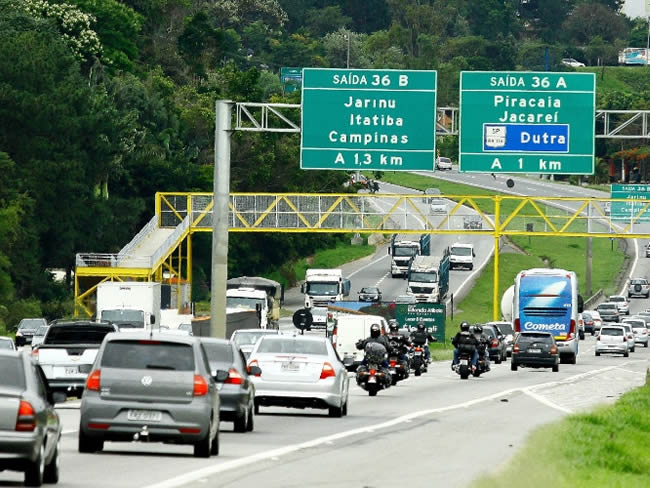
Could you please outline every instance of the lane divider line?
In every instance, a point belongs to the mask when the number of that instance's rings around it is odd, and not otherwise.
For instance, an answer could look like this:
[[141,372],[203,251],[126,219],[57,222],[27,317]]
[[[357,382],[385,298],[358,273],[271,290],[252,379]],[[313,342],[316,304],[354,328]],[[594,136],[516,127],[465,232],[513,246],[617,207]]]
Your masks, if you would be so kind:
[[642,360],[624,362],[620,365],[607,367],[572,376],[563,380],[544,383],[523,387],[507,389],[493,394],[449,406],[417,411],[377,424],[357,428],[299,443],[255,454],[192,471],[146,487],[144,488],[176,488],[216,474],[263,461],[269,460],[302,450],[316,447],[345,438],[389,428],[428,415],[447,412],[455,410],[468,408],[475,405],[519,392],[527,394],[539,388],[573,382],[578,379],[621,367],[633,362],[638,362]]

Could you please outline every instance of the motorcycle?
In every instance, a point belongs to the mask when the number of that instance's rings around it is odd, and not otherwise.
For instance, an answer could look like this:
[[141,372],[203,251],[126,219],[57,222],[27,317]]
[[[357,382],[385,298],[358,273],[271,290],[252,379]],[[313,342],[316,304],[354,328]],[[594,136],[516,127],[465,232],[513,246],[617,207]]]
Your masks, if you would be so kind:
[[369,393],[369,396],[376,396],[378,392],[391,386],[392,378],[390,373],[382,364],[385,360],[387,353],[386,348],[380,344],[372,342],[366,345],[364,352],[364,363],[358,367],[356,375],[356,381],[358,385]]
[[420,376],[422,373],[427,371],[427,363],[425,353],[423,347],[420,345],[415,345],[411,350],[411,368],[413,369],[415,376]]
[[464,349],[459,352],[459,361],[454,370],[460,375],[461,379],[466,380],[471,375],[478,377],[489,370],[486,355],[479,355],[476,369],[472,371],[472,359],[474,348],[469,349]]
[[410,367],[408,361],[399,359],[405,354],[405,347],[394,340],[390,340],[391,352],[389,358],[389,368],[391,375],[392,383],[393,387],[397,382],[409,377]]

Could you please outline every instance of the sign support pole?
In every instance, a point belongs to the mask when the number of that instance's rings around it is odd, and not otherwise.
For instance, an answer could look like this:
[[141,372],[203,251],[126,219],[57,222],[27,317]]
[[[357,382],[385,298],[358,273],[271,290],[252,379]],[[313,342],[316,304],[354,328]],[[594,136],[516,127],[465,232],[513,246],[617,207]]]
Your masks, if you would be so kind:
[[495,218],[494,225],[495,229],[494,238],[494,264],[493,287],[493,321],[499,321],[499,308],[500,303],[499,296],[499,253],[500,231],[500,205],[501,197],[496,195],[495,202]]
[[212,222],[212,254],[210,319],[210,337],[225,338],[226,334],[226,284],[228,272],[228,247],[230,175],[230,154],[231,116],[233,102],[225,100],[216,100],[215,136],[214,187]]

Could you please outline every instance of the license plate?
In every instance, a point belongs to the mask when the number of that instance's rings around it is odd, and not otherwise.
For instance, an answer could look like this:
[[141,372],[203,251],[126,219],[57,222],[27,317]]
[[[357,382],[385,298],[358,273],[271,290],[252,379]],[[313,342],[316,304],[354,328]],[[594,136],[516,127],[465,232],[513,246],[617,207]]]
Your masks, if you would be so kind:
[[391,368],[390,370],[391,374],[395,374],[396,373],[396,369],[395,368]]
[[368,379],[368,383],[376,383],[377,381],[376,377],[374,376],[370,376]]
[[127,419],[130,421],[137,421],[158,422],[162,420],[162,412],[158,411],[144,410],[129,410],[127,414]]
[[79,367],[65,367],[65,375],[76,375],[79,373],[78,368]]
[[528,349],[528,352],[531,353],[541,353],[541,349],[535,348],[531,348],[533,349]]
[[299,363],[289,362],[283,362],[281,368],[284,371],[299,371],[300,369],[300,365]]
[[421,356],[422,354],[422,352],[421,351],[417,351],[416,353],[415,351],[415,356]]

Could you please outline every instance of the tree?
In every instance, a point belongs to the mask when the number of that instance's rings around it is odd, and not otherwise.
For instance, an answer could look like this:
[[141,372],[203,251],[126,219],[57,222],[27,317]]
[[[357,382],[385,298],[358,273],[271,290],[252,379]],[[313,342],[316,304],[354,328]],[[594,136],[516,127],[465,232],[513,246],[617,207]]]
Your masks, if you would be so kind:
[[306,19],[306,27],[311,32],[314,37],[321,37],[329,33],[334,32],[340,29],[349,27],[353,19],[342,14],[340,6],[330,6],[320,9],[311,9],[307,12]]
[[362,47],[365,39],[365,35],[352,32],[342,28],[337,31],[326,35],[323,40],[323,45],[326,52],[326,58],[330,67],[345,68],[347,64],[348,52],[348,45],[349,47],[350,68],[366,68],[370,67],[370,62],[363,54]]
[[562,31],[566,38],[580,45],[584,45],[588,43],[597,36],[608,42],[612,43],[617,39],[625,39],[628,35],[628,26],[623,16],[618,14],[606,6],[599,3],[593,4],[580,4],[573,10],[562,26]]
[[518,34],[519,28],[516,18],[516,7],[519,3],[512,0],[482,0],[478,2],[474,1],[470,1],[466,3],[466,17],[473,34],[484,38],[493,40],[498,38]]

